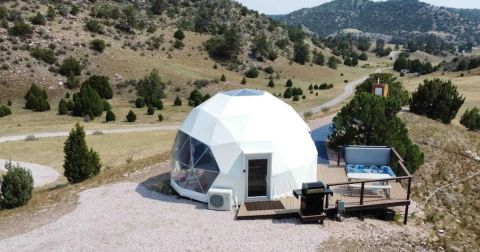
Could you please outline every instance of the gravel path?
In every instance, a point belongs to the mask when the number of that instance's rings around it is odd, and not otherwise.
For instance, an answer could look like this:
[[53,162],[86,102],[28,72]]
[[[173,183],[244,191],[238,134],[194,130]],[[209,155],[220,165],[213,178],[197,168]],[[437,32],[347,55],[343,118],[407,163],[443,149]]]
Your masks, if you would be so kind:
[[9,251],[165,251],[310,251],[316,250],[319,244],[329,238],[328,233],[319,225],[300,225],[296,219],[275,220],[235,221],[233,213],[207,210],[205,204],[195,202],[170,196],[165,196],[147,189],[137,183],[119,183],[85,191],[80,194],[79,205],[75,210],[52,223],[18,236],[0,240],[0,251],[7,247]]
[[[321,112],[323,108],[329,108],[334,106],[351,96],[354,93],[355,87],[365,81],[368,77],[369,76],[366,76],[359,79],[350,82],[344,87],[344,91],[339,95],[335,97],[329,101],[321,105],[312,108],[308,111],[315,113]],[[383,71],[385,69],[381,68],[381,69],[377,69],[376,68],[375,73],[379,73]]]
[[[139,132],[164,131],[173,130],[178,129],[180,125],[167,125],[163,126],[141,127],[132,128],[114,129],[105,129],[87,130],[85,131],[86,135],[92,135],[96,132],[101,132],[104,134],[130,133]],[[27,137],[32,135],[36,138],[62,137],[66,137],[69,135],[69,131],[64,131],[60,132],[42,132],[38,133],[24,134],[4,136],[0,136],[0,143],[14,141],[24,141]]]
[[[13,164],[17,164],[17,163],[21,166],[31,171],[34,181],[34,187],[40,187],[45,185],[51,183],[55,182],[58,178],[59,177],[59,173],[55,170],[52,168],[46,166],[24,162],[22,162],[12,161]],[[9,161],[0,159],[0,171],[6,171],[5,167],[5,163]]]

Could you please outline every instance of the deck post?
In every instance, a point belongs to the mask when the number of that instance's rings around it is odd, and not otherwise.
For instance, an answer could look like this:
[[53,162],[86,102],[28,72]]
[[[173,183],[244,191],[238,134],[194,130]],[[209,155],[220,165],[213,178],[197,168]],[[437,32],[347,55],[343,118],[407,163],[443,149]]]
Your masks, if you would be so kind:
[[337,166],[340,166],[340,155],[342,148],[340,145],[337,150]]
[[406,205],[405,208],[404,224],[405,225],[407,225],[408,215],[409,205]]
[[407,196],[407,200],[410,200],[411,188],[411,183],[412,179],[411,176],[408,180]]
[[[328,209],[329,205],[329,196],[330,195],[326,194],[325,203],[325,209]],[[329,185],[327,185],[326,188],[329,189]]]
[[365,183],[363,181],[361,184],[360,199],[360,205],[363,205],[364,193],[364,187]]

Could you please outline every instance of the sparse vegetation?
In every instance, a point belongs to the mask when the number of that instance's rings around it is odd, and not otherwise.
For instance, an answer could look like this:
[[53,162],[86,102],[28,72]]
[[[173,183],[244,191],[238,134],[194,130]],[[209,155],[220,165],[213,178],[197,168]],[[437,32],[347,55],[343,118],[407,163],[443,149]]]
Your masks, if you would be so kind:
[[44,62],[49,64],[53,64],[56,62],[56,58],[53,50],[45,48],[43,48],[36,46],[38,47],[33,48],[30,53],[32,57],[33,57],[38,60],[44,61]]
[[160,78],[158,70],[155,69],[150,72],[151,73],[143,78],[145,79],[140,80],[136,86],[138,96],[144,98],[145,104],[149,106],[158,107],[161,100],[159,100],[165,97],[164,93],[165,85]]
[[188,105],[192,107],[195,107],[199,105],[210,98],[210,95],[208,94],[202,95],[202,94],[198,89],[194,89],[190,94],[188,101]]
[[0,118],[10,115],[12,113],[10,108],[9,107],[4,105],[0,105]]
[[182,106],[182,101],[180,97],[178,96],[177,95],[174,101],[174,106]]
[[470,130],[475,131],[480,131],[480,109],[479,109],[476,107],[474,107],[474,108],[470,110],[468,108],[462,116],[460,122],[463,125]]
[[59,115],[64,115],[68,114],[68,109],[66,101],[62,98],[59,103],[58,107],[58,111]]
[[105,76],[94,75],[90,77],[82,84],[87,85],[88,85],[95,90],[102,99],[111,99],[113,96],[113,91],[109,81],[109,77]]
[[63,75],[68,77],[71,76],[78,76],[80,75],[83,68],[83,67],[76,59],[72,57],[67,57],[62,63],[59,69],[59,72]]
[[245,76],[248,78],[257,78],[259,76],[259,72],[257,68],[255,67],[251,67],[245,72]]
[[31,17],[30,20],[33,25],[42,25],[42,26],[46,24],[46,19],[44,15],[42,15],[39,11],[35,16]]
[[104,103],[102,99],[95,89],[91,87],[88,83],[84,83],[81,88],[79,92],[73,95],[73,100],[74,104],[73,113],[74,116],[79,116],[83,117],[87,116],[91,119],[99,116],[103,113],[104,109]]
[[26,101],[25,106],[26,109],[29,109],[38,112],[42,112],[50,110],[50,105],[48,102],[48,96],[46,90],[41,88],[35,84],[32,84],[27,92],[24,97]]
[[135,113],[131,110],[130,110],[127,115],[126,118],[128,123],[129,122],[131,123],[136,121],[136,117],[137,118]]
[[413,92],[410,104],[410,111],[416,114],[423,115],[435,120],[439,120],[447,125],[455,117],[458,111],[466,99],[459,94],[456,86],[450,81],[445,81],[438,79],[434,79],[432,80],[424,80],[424,84],[420,84],[417,91]]
[[15,165],[10,162],[8,162],[4,165],[8,172],[2,176],[2,182],[1,187],[0,202],[2,207],[7,209],[14,208],[25,205],[32,198],[33,186],[33,178],[31,172],[27,170],[19,165]]
[[106,122],[112,122],[116,120],[116,115],[110,110],[108,110],[106,114]]
[[106,47],[106,44],[104,40],[100,39],[95,39],[90,42],[90,47],[91,49],[96,51],[102,53]]
[[15,22],[13,26],[8,29],[8,34],[11,36],[23,37],[27,37],[31,35],[33,32],[33,27],[32,27],[28,24],[22,21],[17,21],[19,22]]
[[93,150],[88,148],[85,138],[85,132],[82,126],[78,122],[70,132],[69,136],[65,142],[64,149],[65,157],[64,166],[64,175],[70,183],[78,183],[95,176],[99,174],[101,170],[101,162],[98,153]]
[[142,97],[138,97],[135,102],[135,106],[138,108],[142,108],[145,107],[145,102],[143,98]]
[[155,112],[155,108],[151,106],[150,105],[147,109],[147,115],[153,115]]
[[227,61],[238,62],[238,55],[241,49],[241,37],[239,31],[234,27],[230,27],[221,35],[215,36],[206,41],[204,45],[210,56],[218,60]]

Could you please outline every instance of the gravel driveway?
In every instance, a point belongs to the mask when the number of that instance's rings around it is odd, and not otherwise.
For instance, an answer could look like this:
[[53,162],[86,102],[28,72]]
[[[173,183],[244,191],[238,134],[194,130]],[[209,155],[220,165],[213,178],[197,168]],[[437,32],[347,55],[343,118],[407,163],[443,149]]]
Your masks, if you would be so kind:
[[178,199],[174,196],[165,196],[147,189],[137,183],[120,183],[107,186],[91,189],[81,193],[78,207],[72,212],[52,223],[36,229],[28,233],[5,239],[0,241],[0,252],[6,248],[10,251],[194,251],[314,251],[320,243],[328,238],[327,232],[319,225],[300,225],[295,219],[275,220],[235,221],[233,212],[207,211],[205,204],[195,202],[183,199]]
[[[58,179],[59,175],[57,171],[52,168],[45,166],[37,164],[22,162],[12,161],[13,164],[17,164],[17,163],[21,166],[31,171],[34,181],[34,187],[40,187],[54,182]],[[0,171],[6,171],[5,167],[5,163],[9,161],[0,159]]]

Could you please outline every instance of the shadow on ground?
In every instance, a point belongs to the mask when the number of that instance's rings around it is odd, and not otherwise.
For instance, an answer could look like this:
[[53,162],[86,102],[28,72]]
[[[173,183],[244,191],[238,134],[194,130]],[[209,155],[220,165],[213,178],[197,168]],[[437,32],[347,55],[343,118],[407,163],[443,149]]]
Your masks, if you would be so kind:
[[313,138],[316,148],[317,148],[318,156],[317,164],[329,164],[329,159],[327,151],[326,142],[330,133],[330,128],[332,124],[328,124],[316,129],[311,132],[312,140]]
[[140,183],[135,190],[140,195],[145,198],[166,202],[182,204],[189,204],[195,206],[195,208],[203,210],[207,210],[207,206],[205,203],[196,201],[179,195],[172,189],[171,192],[164,191],[168,188],[161,188],[166,187],[170,188],[170,174],[171,173],[167,172],[147,179]]

